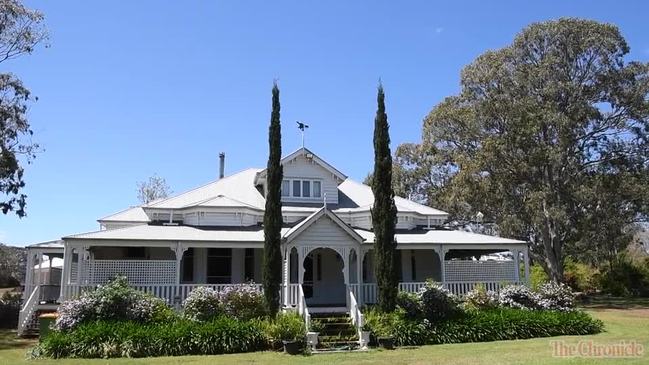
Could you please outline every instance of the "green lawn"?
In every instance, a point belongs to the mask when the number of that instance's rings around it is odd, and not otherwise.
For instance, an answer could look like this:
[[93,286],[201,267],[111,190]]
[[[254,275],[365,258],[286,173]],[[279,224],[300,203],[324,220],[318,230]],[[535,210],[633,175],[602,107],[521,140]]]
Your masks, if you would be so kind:
[[[572,336],[527,340],[447,345],[426,346],[415,348],[404,348],[393,351],[385,351],[373,350],[366,353],[353,353],[306,356],[290,356],[279,353],[268,352],[213,356],[196,356],[132,359],[86,360],[26,360],[27,351],[34,341],[16,339],[14,334],[6,331],[0,333],[0,364],[55,364],[59,365],[74,364],[181,364],[185,365],[196,364],[348,364],[478,364],[492,365],[502,364],[649,364],[649,301],[609,300],[598,300],[585,306],[588,311],[605,322],[606,332],[598,335],[578,337]],[[558,339],[563,340],[569,343],[575,343],[580,340],[593,340],[600,344],[634,340],[644,345],[645,353],[641,358],[627,359],[553,358],[550,342]]]

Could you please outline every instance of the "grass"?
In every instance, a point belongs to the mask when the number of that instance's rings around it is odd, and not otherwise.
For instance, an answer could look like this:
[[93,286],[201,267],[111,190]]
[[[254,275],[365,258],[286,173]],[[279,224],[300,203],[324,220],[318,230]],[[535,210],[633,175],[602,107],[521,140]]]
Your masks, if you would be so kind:
[[[50,360],[46,359],[26,360],[27,349],[34,344],[35,340],[20,340],[15,338],[15,332],[0,332],[0,364],[64,365],[73,364],[151,364],[160,365],[181,364],[185,365],[220,364],[386,364],[396,365],[405,364],[470,364],[483,365],[506,364],[630,364],[649,364],[649,300],[635,300],[599,299],[584,306],[592,315],[604,321],[607,332],[591,336],[570,336],[527,340],[445,345],[424,346],[416,348],[403,348],[393,351],[372,350],[366,353],[352,353],[305,356],[291,356],[280,353],[266,352],[230,355],[169,357],[154,358],[93,360],[80,359]],[[562,340],[573,345],[582,340],[592,340],[600,344],[615,343],[624,340],[634,340],[644,345],[645,353],[643,357],[627,359],[557,358],[552,356],[551,341]]]

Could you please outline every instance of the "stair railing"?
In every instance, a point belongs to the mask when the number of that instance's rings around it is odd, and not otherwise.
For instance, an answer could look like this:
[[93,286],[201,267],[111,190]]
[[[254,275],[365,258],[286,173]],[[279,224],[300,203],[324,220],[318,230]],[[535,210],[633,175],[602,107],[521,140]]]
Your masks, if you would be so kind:
[[301,284],[298,284],[298,303],[297,308],[298,310],[298,314],[303,317],[305,324],[306,330],[309,331],[310,329],[310,325],[311,319],[307,304],[306,303],[306,299],[304,295],[303,289]]
[[24,304],[22,308],[19,313],[19,319],[17,331],[19,336],[22,336],[26,331],[29,324],[33,318],[32,318],[35,312],[36,306],[38,304],[40,296],[40,286],[36,285],[32,291],[28,299]]
[[349,311],[352,322],[356,328],[359,340],[359,344],[362,339],[362,328],[364,323],[364,318],[357,300],[352,289],[348,287],[349,305]]

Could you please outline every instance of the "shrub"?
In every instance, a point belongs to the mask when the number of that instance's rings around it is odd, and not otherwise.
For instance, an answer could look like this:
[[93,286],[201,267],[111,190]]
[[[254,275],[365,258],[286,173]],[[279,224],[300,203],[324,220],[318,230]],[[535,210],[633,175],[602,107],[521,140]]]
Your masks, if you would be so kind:
[[17,293],[5,292],[0,299],[0,328],[9,328],[14,329],[17,327],[21,303],[21,294]]
[[550,281],[549,277],[541,265],[535,264],[530,267],[530,284],[531,288],[535,290],[543,284]]
[[218,292],[211,288],[202,286],[196,288],[191,291],[183,303],[183,314],[186,318],[197,321],[205,321],[217,317],[223,313],[223,308],[221,300],[221,297]]
[[569,259],[567,259],[564,265],[564,280],[567,285],[575,291],[586,293],[590,293],[595,292],[598,288],[598,284],[597,279],[600,274],[598,270],[592,266]]
[[178,319],[166,322],[145,324],[129,321],[101,321],[84,323],[71,331],[55,331],[42,340],[36,352],[45,357],[58,358],[66,357],[87,358],[170,356],[231,353],[255,351],[269,348],[260,321],[241,321],[227,317],[220,317],[206,322],[200,322]]
[[267,341],[271,344],[273,348],[281,348],[283,340],[304,340],[306,333],[306,329],[304,321],[301,316],[294,312],[280,312],[274,319],[264,322],[264,331],[267,337]]
[[162,299],[153,296],[134,289],[129,286],[126,278],[120,275],[107,284],[99,286],[95,291],[83,293],[80,298],[67,301],[61,304],[58,311],[59,315],[55,325],[56,329],[65,330],[70,329],[86,321],[101,320],[127,320],[139,322],[160,321],[167,320],[175,315]]
[[478,285],[471,291],[467,293],[463,299],[463,304],[465,309],[476,310],[487,309],[494,308],[498,306],[498,294],[493,291],[487,291],[483,285]]
[[422,304],[418,295],[414,293],[403,292],[399,292],[397,299],[397,306],[405,311],[406,317],[413,319],[422,318],[423,316]]
[[519,285],[510,285],[501,289],[499,295],[499,306],[530,310],[540,308],[538,295],[525,286]]
[[580,311],[563,312],[555,311],[528,311],[505,308],[468,312],[454,319],[433,324],[429,329],[427,337],[427,344],[457,343],[523,339],[554,336],[595,334],[603,331],[603,323]]
[[409,318],[405,310],[401,309],[388,313],[382,312],[377,309],[371,309],[364,314],[365,322],[363,329],[371,332],[371,342],[376,343],[378,337],[393,337],[396,345],[400,346],[407,345],[424,345],[427,341],[427,327],[429,323],[427,319],[421,320]]
[[459,311],[457,298],[440,284],[430,281],[428,281],[418,294],[421,301],[422,308],[424,317],[430,321],[433,322],[451,317]]
[[605,270],[601,276],[600,283],[602,290],[606,293],[616,296],[632,296],[649,297],[649,268],[633,264],[625,257],[623,256],[611,263],[610,267]]
[[227,287],[220,295],[221,300],[225,313],[236,318],[245,320],[265,317],[267,313],[265,302],[262,292],[253,285],[248,284],[244,284],[234,287]]
[[551,310],[568,311],[573,310],[574,304],[575,296],[570,287],[562,283],[558,284],[553,282],[549,282],[540,286],[537,292],[538,294],[538,305],[543,309]]

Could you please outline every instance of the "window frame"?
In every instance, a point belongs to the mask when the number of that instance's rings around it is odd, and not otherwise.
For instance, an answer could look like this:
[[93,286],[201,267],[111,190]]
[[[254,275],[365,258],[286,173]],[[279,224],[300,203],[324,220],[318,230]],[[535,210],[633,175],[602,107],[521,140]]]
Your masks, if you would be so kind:
[[[305,178],[289,178],[282,179],[282,199],[312,200],[320,200],[323,196],[323,182],[321,179]],[[285,192],[284,186],[285,182],[288,182],[289,190]],[[308,191],[309,196],[305,196],[305,191]],[[317,184],[318,189],[314,188]]]

